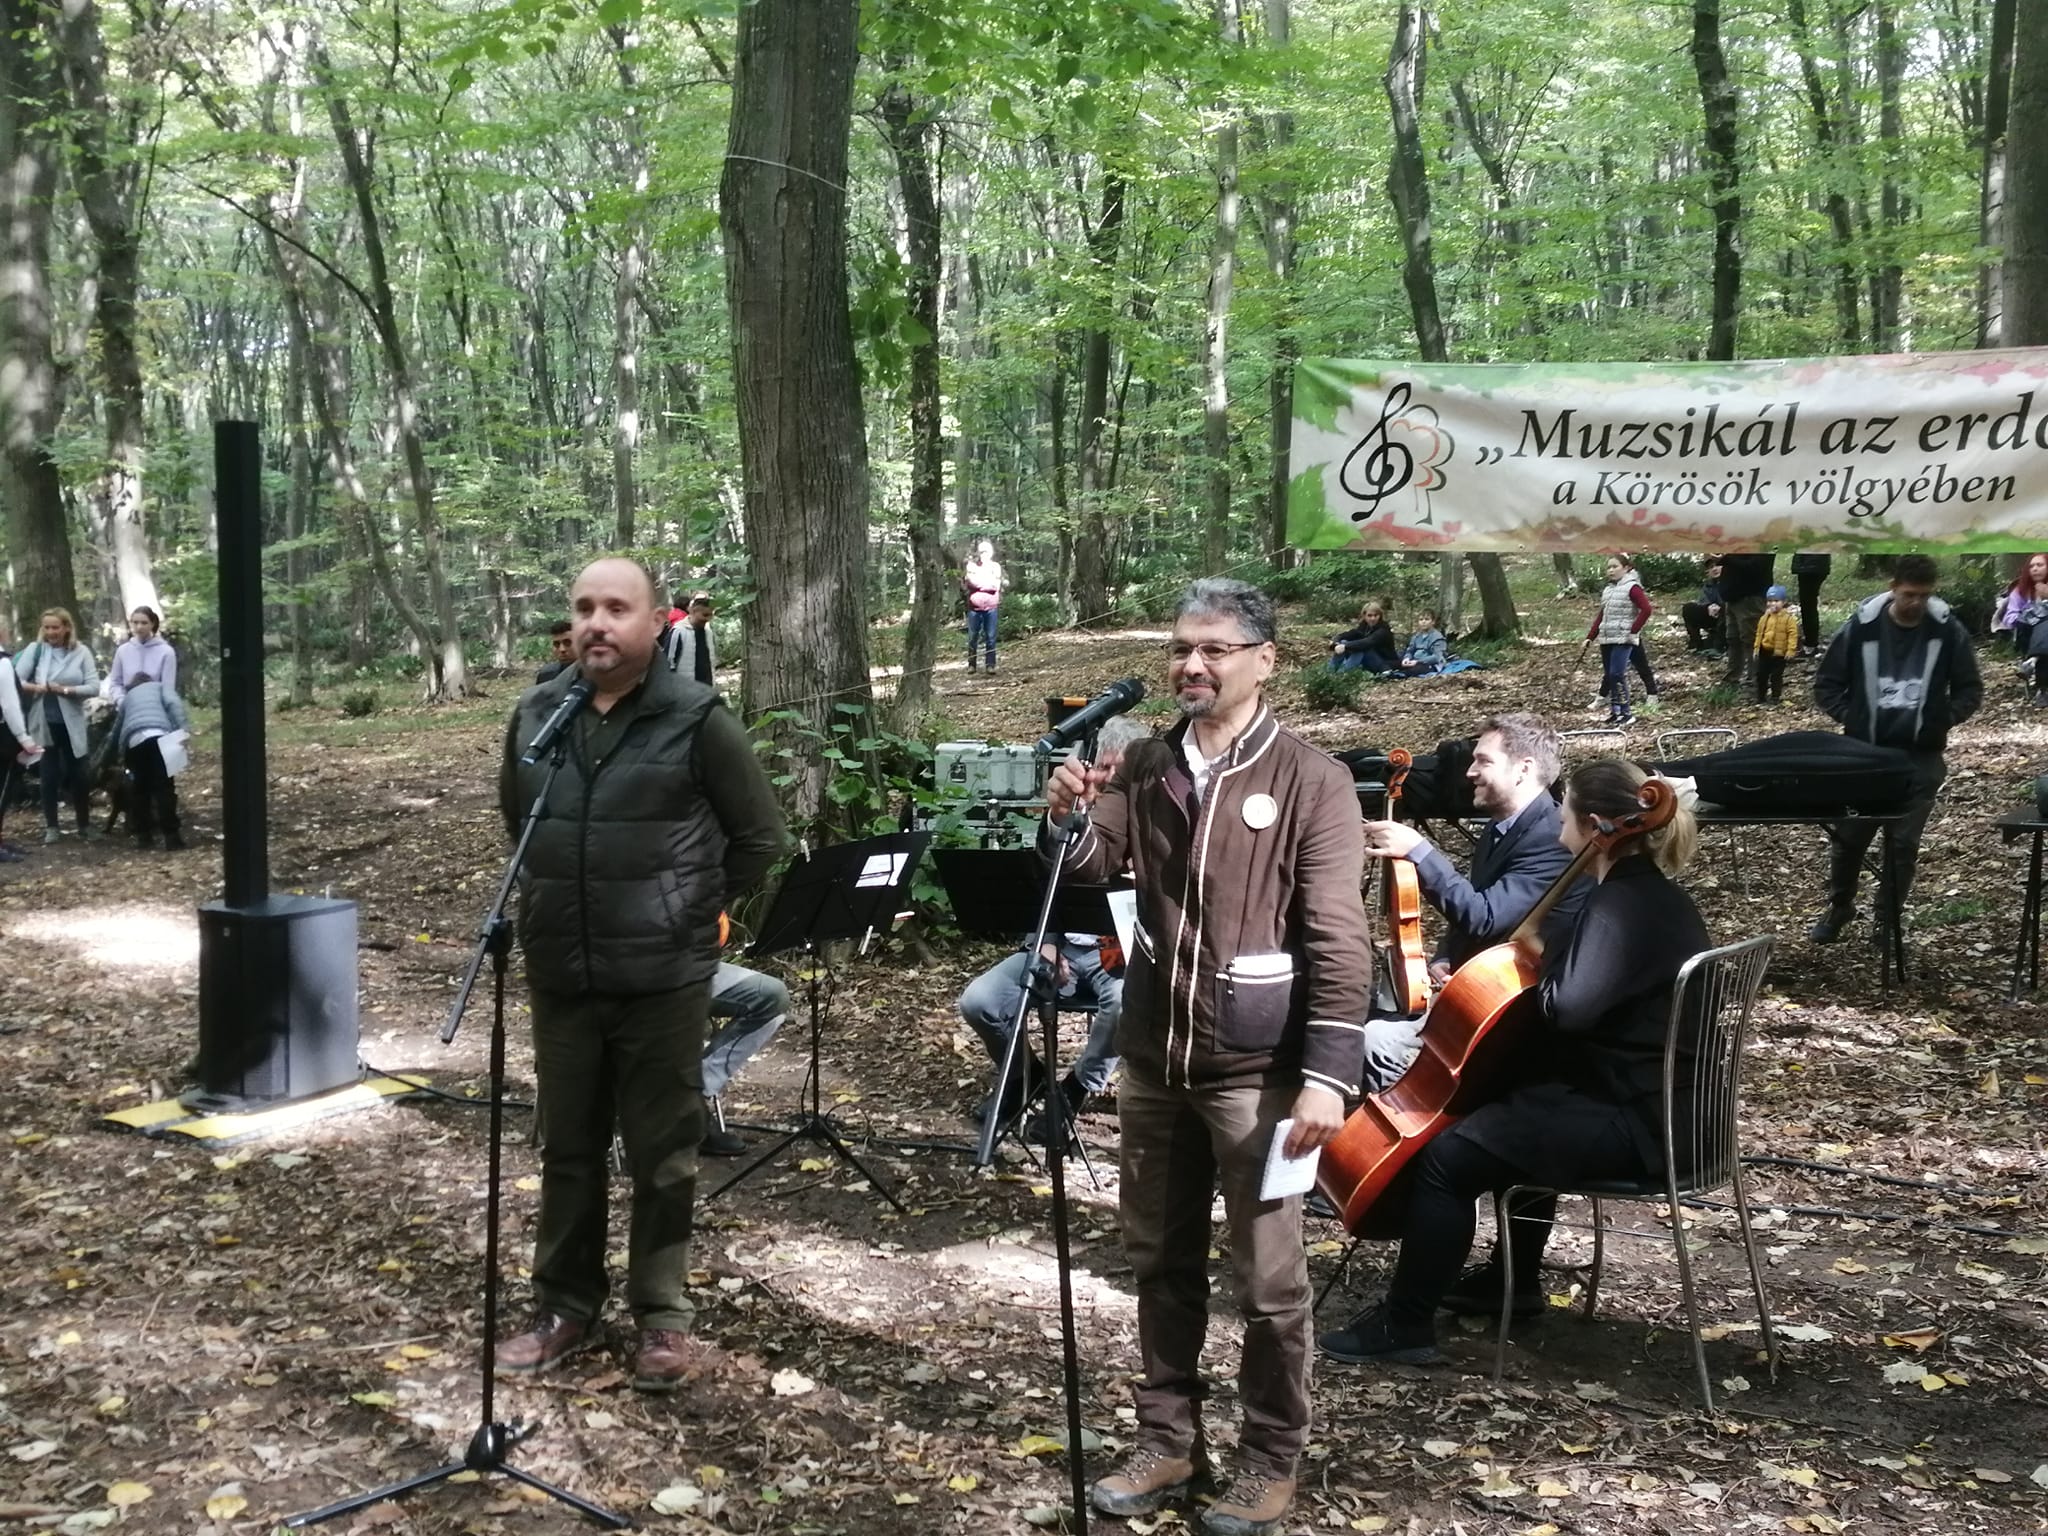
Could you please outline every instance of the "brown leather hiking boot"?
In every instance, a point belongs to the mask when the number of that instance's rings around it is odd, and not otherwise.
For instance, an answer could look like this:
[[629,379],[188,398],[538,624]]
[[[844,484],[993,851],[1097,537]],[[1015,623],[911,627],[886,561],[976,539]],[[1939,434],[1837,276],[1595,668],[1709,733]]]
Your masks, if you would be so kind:
[[1207,1474],[1206,1452],[1198,1442],[1190,1455],[1182,1456],[1158,1446],[1140,1446],[1117,1471],[1095,1482],[1090,1489],[1090,1504],[1101,1513],[1122,1517],[1149,1514],[1164,1504],[1185,1496],[1196,1479]]
[[685,1332],[668,1329],[648,1329],[643,1331],[634,1363],[633,1387],[642,1392],[664,1394],[705,1374],[711,1363],[712,1351]]
[[1279,1529],[1291,1504],[1297,1481],[1291,1477],[1282,1478],[1254,1472],[1238,1472],[1226,1492],[1203,1512],[1200,1525],[1207,1536],[1268,1536]]
[[590,1340],[592,1329],[590,1323],[543,1311],[537,1314],[525,1332],[499,1340],[496,1352],[496,1371],[500,1374],[530,1374],[540,1372],[580,1351]]

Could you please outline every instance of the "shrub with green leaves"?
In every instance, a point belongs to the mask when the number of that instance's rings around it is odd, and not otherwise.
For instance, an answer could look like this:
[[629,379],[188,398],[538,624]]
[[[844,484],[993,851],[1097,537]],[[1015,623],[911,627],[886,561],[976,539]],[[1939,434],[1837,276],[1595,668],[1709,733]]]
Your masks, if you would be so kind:
[[1372,675],[1361,669],[1333,671],[1323,664],[1301,669],[1297,676],[1305,701],[1316,710],[1356,709],[1359,705],[1361,693],[1372,681]]
[[[1704,581],[1705,556],[1696,554],[1646,553],[1636,557],[1636,568],[1639,579],[1646,590],[1654,592],[1695,594]],[[1604,573],[1591,583],[1597,587],[1604,579]],[[1582,585],[1587,584],[1582,573]]]
[[380,708],[380,695],[374,690],[356,690],[343,695],[340,702],[342,713],[349,718],[365,718],[375,713]]
[[1947,562],[1940,579],[1939,594],[1950,606],[1956,617],[1972,634],[1986,634],[2010,582],[1992,562],[1966,558]]

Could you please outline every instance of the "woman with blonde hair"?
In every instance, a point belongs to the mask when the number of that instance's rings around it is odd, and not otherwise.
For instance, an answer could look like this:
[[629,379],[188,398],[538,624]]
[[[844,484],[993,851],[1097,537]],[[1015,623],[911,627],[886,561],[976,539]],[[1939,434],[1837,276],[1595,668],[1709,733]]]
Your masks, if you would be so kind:
[[44,844],[58,843],[62,835],[59,823],[60,804],[67,792],[74,805],[79,834],[91,841],[97,834],[90,821],[90,787],[86,772],[87,736],[84,701],[98,693],[99,674],[91,649],[76,638],[76,625],[69,611],[55,606],[42,612],[39,638],[17,654],[15,669],[32,738],[45,751],[38,765],[45,825]]
[[[1427,1145],[1387,1195],[1402,1243],[1386,1299],[1318,1341],[1327,1356],[1345,1362],[1429,1363],[1436,1359],[1434,1312],[1498,1315],[1502,1281],[1498,1258],[1463,1272],[1476,1229],[1477,1199],[1519,1185],[1568,1186],[1588,1178],[1643,1178],[1662,1172],[1661,1100],[1665,1041],[1677,973],[1691,957],[1712,945],[1692,899],[1671,879],[1689,862],[1698,841],[1695,818],[1682,806],[1663,827],[1597,853],[1586,874],[1595,884],[1567,931],[1547,933],[1535,995],[1539,1014],[1526,1025],[1520,1082],[1502,1097],[1476,1109]],[[1639,809],[1637,792],[1647,775],[1624,758],[1589,761],[1569,775],[1559,839],[1576,856],[1607,826]],[[1525,1196],[1515,1205],[1513,1309],[1527,1316],[1544,1306],[1537,1271],[1554,1216],[1554,1196]],[[1685,1106],[1675,1105],[1681,1136],[1687,1133]]]

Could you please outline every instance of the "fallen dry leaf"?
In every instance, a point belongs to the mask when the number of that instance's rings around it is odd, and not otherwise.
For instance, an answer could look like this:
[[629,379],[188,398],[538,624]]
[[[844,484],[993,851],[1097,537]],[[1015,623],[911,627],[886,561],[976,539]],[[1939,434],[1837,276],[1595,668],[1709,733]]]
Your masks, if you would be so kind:
[[1923,1353],[1944,1336],[1944,1330],[1932,1326],[1883,1335],[1883,1343],[1890,1347],[1911,1349],[1917,1353]]

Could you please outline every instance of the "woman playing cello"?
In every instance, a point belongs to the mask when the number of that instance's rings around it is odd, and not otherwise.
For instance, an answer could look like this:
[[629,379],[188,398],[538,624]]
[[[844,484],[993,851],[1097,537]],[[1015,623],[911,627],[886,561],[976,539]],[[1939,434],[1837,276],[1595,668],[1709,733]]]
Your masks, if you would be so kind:
[[[1680,807],[1662,827],[1600,851],[1589,870],[1597,884],[1571,928],[1544,953],[1536,991],[1541,1017],[1519,1060],[1531,1065],[1516,1087],[1463,1117],[1428,1143],[1389,1189],[1375,1218],[1389,1218],[1402,1243],[1386,1298],[1318,1341],[1324,1355],[1345,1362],[1429,1363],[1438,1359],[1433,1320],[1436,1310],[1497,1314],[1502,1280],[1496,1261],[1463,1271],[1475,1235],[1477,1198],[1521,1183],[1567,1184],[1585,1178],[1646,1176],[1661,1170],[1660,1099],[1664,1042],[1675,978],[1687,959],[1711,945],[1697,908],[1672,879],[1690,859],[1697,837],[1692,814]],[[1569,777],[1559,841],[1575,854],[1638,806],[1642,770],[1619,758],[1586,763]],[[1514,1310],[1521,1315],[1543,1306],[1537,1272],[1555,1208],[1554,1196],[1529,1196],[1516,1208]]]

